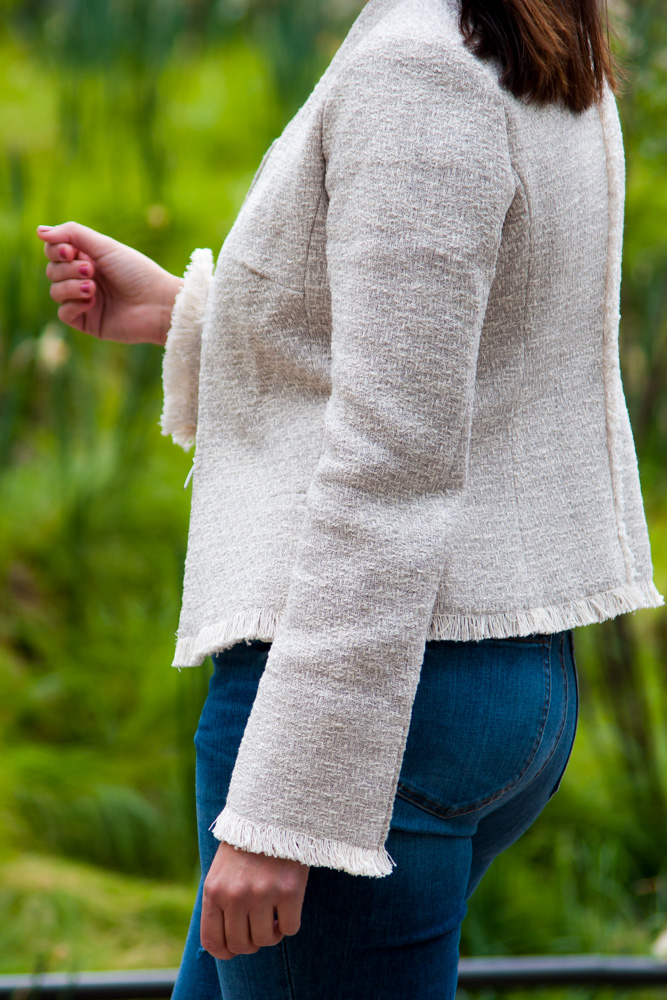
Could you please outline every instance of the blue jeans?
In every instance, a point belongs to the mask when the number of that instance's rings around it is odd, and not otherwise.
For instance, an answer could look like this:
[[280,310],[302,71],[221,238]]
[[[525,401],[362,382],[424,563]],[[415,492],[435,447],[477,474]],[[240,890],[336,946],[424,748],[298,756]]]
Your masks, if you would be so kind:
[[218,961],[200,947],[202,885],[219,844],[208,829],[223,807],[238,748],[270,647],[262,642],[241,643],[213,657],[214,670],[195,739],[197,759],[196,796],[202,878],[172,1000],[452,1000],[456,989],[460,927],[468,900],[493,859],[525,832],[557,789],[573,745],[578,716],[578,689],[572,631],[515,639],[490,639],[477,642],[431,641],[427,643],[386,847],[397,866],[384,878],[361,877],[325,868],[310,868],[299,932],[255,953]]

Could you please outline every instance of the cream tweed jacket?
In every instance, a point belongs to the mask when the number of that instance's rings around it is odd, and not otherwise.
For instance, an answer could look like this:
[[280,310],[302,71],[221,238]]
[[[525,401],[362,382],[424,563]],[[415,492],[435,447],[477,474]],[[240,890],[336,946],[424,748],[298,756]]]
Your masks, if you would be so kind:
[[498,84],[500,65],[471,55],[459,34],[457,0],[370,0],[307,101],[269,149],[216,260],[209,249],[195,249],[174,309],[163,360],[162,432],[196,453],[183,599],[173,666],[191,666],[245,638],[274,641],[213,835],[240,848],[369,876],[389,875],[393,864],[385,846],[426,639],[474,640],[558,631],[664,603],[655,587],[635,450],[619,369],[618,338],[625,177],[622,135],[613,92],[583,113],[515,98]]

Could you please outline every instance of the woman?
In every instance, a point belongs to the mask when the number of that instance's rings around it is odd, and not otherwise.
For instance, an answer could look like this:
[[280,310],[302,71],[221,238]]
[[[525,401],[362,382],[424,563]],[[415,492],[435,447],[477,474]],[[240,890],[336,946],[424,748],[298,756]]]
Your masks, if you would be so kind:
[[578,707],[572,628],[664,602],[655,588],[635,454],[617,361],[624,185],[623,147],[601,14],[593,0],[518,0],[491,8],[476,0],[370,0],[308,100],[267,152],[214,268],[211,250],[195,250],[183,280],[169,274],[135,251],[73,222],[40,231],[60,320],[103,339],[165,344],[163,432],[197,453],[184,590],[174,666],[197,666],[210,654],[215,666],[197,734],[197,802],[202,878],[174,998],[451,998],[455,993],[459,934],[467,900],[494,857],[526,831],[559,785],[574,739]]

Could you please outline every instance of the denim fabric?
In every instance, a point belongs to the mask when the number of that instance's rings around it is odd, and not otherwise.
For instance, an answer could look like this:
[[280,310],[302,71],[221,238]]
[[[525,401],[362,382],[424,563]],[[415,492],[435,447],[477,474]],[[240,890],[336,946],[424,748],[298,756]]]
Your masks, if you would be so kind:
[[203,881],[219,845],[208,829],[223,806],[236,755],[270,646],[261,642],[241,643],[213,657],[214,669],[195,739],[197,758],[196,797],[202,875],[173,1000],[395,1000],[452,1000],[456,989],[460,927],[466,912],[466,903],[493,859],[528,829],[560,784],[573,744],[578,718],[578,687],[572,632],[473,642],[435,641],[427,642],[386,847],[397,865],[389,877],[363,877],[325,868],[310,868],[299,933],[257,953],[219,962],[201,948],[199,935]]

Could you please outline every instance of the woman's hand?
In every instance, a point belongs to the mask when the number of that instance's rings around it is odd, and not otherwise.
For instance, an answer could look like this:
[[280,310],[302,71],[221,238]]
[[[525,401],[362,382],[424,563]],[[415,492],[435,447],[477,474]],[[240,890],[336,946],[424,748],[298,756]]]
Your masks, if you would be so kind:
[[275,945],[286,935],[296,934],[300,926],[302,905],[310,868],[300,862],[237,850],[226,843],[220,843],[204,884],[201,923],[201,943],[203,948],[216,958],[229,959],[238,954],[253,954],[261,947]]
[[169,328],[174,299],[184,280],[172,275],[142,253],[94,230],[72,221],[52,227],[38,227],[37,234],[45,243],[44,249],[49,262],[46,268],[46,276],[52,283],[50,289],[51,297],[60,304],[57,315],[62,322],[78,330],[102,339],[130,343],[148,342],[164,345]]

